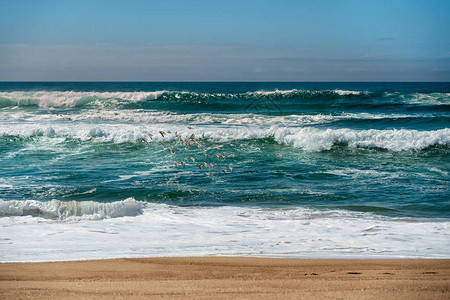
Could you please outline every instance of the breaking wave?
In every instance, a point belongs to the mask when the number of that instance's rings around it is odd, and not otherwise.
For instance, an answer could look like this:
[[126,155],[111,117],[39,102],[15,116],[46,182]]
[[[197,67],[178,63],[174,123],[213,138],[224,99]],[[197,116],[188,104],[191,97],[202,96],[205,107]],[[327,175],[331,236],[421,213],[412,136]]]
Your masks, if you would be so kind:
[[[0,107],[7,107],[16,106],[21,107],[32,106],[36,106],[44,108],[55,107],[80,107],[88,105],[102,106],[113,105],[117,105],[124,102],[126,103],[157,99],[165,91],[145,92],[86,92],[64,91],[16,91],[12,92],[0,92]],[[109,103],[103,100],[110,100]]]
[[332,129],[320,130],[313,128],[304,128],[297,130],[290,130],[276,131],[274,134],[275,140],[281,143],[309,151],[317,151],[330,150],[334,145],[343,144],[355,148],[359,147],[366,148],[377,148],[395,151],[420,150],[439,145],[444,146],[450,145],[450,129],[444,129],[433,131],[401,130],[368,130]]
[[362,99],[376,99],[384,103],[403,103],[433,105],[450,104],[450,93],[398,93],[336,90],[293,90],[260,91],[243,93],[203,93],[176,91],[132,92],[86,92],[64,91],[26,91],[0,92],[0,107],[23,107],[32,106],[44,108],[58,107],[62,108],[79,107],[109,107],[124,106],[139,107],[150,101],[155,101],[196,104],[221,103],[243,103],[248,106],[255,101],[270,101],[281,105],[287,101],[296,102],[345,100]]
[[[228,143],[232,141],[243,140],[254,140],[272,138],[275,142],[307,151],[318,151],[331,150],[333,146],[344,145],[353,148],[378,148],[393,151],[422,150],[434,146],[450,146],[450,128],[428,131],[400,129],[379,130],[373,129],[366,130],[342,129],[321,129],[313,127],[289,127],[273,126],[269,127],[253,126],[222,126],[212,127],[199,125],[194,127],[189,127],[185,125],[168,124],[162,128],[161,124],[149,125],[117,124],[86,125],[74,127],[66,125],[53,125],[53,126],[30,124],[17,127],[8,127],[0,128],[0,137],[7,138],[48,138],[77,139],[84,141],[107,143],[144,143],[148,143],[169,142],[176,143],[175,133],[187,137],[193,134],[198,137],[210,142]],[[159,135],[160,129],[171,133],[164,136]],[[154,137],[149,138],[149,133]]]
[[137,201],[132,198],[129,198],[122,201],[118,201],[109,203],[102,203],[91,201],[74,201],[66,202],[58,200],[53,200],[46,202],[34,200],[27,200],[23,201],[15,200],[6,201],[0,200],[0,217],[17,216],[30,216],[56,220],[97,219],[111,218],[127,216],[135,216],[141,214],[145,203]]

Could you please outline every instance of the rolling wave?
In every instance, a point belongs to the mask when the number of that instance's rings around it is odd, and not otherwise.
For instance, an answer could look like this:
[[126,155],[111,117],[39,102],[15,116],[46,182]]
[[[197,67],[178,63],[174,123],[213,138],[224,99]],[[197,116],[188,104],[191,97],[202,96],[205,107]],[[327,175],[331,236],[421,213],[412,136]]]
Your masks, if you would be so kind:
[[[306,151],[321,151],[330,150],[337,145],[343,145],[353,148],[376,148],[394,151],[421,150],[436,146],[450,146],[450,128],[428,131],[400,129],[379,130],[371,129],[366,130],[342,129],[322,129],[311,127],[295,127],[273,126],[269,127],[253,126],[220,126],[212,127],[199,125],[194,127],[183,125],[168,124],[164,128],[159,124],[146,126],[142,125],[136,126],[128,124],[86,124],[75,127],[62,124],[49,126],[45,125],[27,124],[19,127],[15,126],[0,128],[0,138],[21,138],[26,139],[47,138],[78,139],[82,141],[87,141],[105,143],[149,143],[167,142],[176,143],[177,139],[174,133],[188,137],[193,134],[198,137],[202,137],[206,142],[228,143],[232,141],[247,140],[272,139],[276,142],[284,145],[302,149]],[[157,132],[161,130],[172,132],[163,137]],[[149,138],[149,133],[154,137]]]
[[[68,108],[77,107],[81,107],[89,105],[97,106],[116,105],[123,103],[135,102],[147,100],[155,100],[165,91],[147,92],[85,92],[63,91],[15,91],[13,92],[0,92],[0,107],[7,107],[16,106],[20,107],[35,106],[44,108],[57,107]],[[108,103],[103,100],[111,100]]]
[[261,103],[282,105],[286,103],[299,103],[323,101],[340,101],[360,99],[374,100],[378,103],[398,103],[432,105],[445,105],[450,103],[450,93],[400,93],[334,90],[295,90],[288,90],[261,91],[242,93],[202,93],[178,91],[130,92],[86,92],[64,91],[26,91],[0,92],[0,107],[26,107],[31,106],[45,108],[57,107],[61,108],[86,107],[145,107],[154,101],[168,103],[211,104],[218,104],[223,103],[250,106],[255,102],[260,105]]

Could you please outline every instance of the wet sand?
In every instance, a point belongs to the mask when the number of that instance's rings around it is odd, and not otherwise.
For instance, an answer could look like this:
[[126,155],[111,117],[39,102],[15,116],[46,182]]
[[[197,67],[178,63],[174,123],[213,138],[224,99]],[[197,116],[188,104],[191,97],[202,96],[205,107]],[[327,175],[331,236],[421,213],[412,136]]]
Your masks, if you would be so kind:
[[109,299],[113,298],[227,299],[380,299],[450,299],[450,260],[382,260],[306,259],[212,257],[195,257],[193,258],[148,258],[46,263],[8,263],[0,264],[0,299],[47,298],[63,298],[67,299],[94,298]]

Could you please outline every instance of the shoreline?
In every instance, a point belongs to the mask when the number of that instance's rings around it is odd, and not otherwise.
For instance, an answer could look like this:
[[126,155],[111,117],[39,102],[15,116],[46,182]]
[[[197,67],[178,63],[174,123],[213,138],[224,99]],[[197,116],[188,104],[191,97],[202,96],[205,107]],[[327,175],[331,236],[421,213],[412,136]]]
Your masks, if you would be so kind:
[[27,297],[40,298],[129,298],[168,298],[223,299],[236,298],[247,299],[251,298],[272,299],[320,298],[371,299],[384,297],[400,299],[448,299],[450,295],[450,259],[308,259],[288,258],[220,257],[176,257],[132,258],[78,261],[28,263],[0,263],[0,299],[15,299]]
[[428,261],[450,261],[450,257],[425,257],[421,256],[415,257],[398,257],[396,256],[392,257],[363,255],[359,256],[345,256],[341,255],[329,256],[323,256],[319,255],[314,257],[306,256],[301,257],[293,256],[255,256],[251,255],[247,256],[243,255],[213,254],[202,254],[200,255],[191,255],[169,256],[149,256],[109,257],[87,258],[60,260],[11,261],[0,261],[0,265],[13,264],[41,264],[64,263],[73,263],[84,262],[86,263],[93,262],[127,260],[143,259],[147,260],[160,259],[200,259],[219,258],[250,259],[262,260],[266,259],[271,260],[298,260],[309,261],[307,260],[316,261],[314,260],[323,261],[327,260],[330,261],[407,261],[421,261],[419,260]]

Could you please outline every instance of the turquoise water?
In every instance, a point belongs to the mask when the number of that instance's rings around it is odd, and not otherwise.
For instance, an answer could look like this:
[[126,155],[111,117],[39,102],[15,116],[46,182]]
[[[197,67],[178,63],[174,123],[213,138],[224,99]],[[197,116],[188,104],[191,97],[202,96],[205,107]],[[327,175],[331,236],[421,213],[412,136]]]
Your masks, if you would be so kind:
[[[391,216],[446,218],[450,216],[449,186],[450,158],[450,85],[446,83],[0,83],[0,196],[1,200],[77,201],[114,202],[132,197],[138,201],[186,206],[222,206],[301,207],[317,209],[339,209]],[[184,141],[193,135],[189,147]]]
[[230,255],[285,257],[378,258],[450,258],[450,84],[446,83],[0,83],[0,241],[0,261],[40,261],[159,256]]

